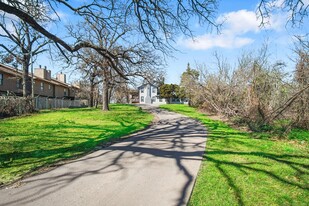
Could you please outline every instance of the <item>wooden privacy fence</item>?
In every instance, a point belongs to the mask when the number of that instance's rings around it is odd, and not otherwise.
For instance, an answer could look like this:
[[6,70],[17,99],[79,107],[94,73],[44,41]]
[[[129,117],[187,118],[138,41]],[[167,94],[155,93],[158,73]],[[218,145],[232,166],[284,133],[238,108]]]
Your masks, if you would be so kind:
[[59,99],[43,97],[36,97],[34,98],[35,108],[38,110],[45,109],[62,108],[77,107],[81,107],[88,106],[88,101],[86,100],[77,100]]
[[86,100],[77,100],[59,99],[43,97],[38,97],[32,98],[28,97],[6,96],[0,96],[0,118],[20,115],[33,112],[36,110],[49,109],[60,108],[79,107],[83,107],[88,106],[88,101]]

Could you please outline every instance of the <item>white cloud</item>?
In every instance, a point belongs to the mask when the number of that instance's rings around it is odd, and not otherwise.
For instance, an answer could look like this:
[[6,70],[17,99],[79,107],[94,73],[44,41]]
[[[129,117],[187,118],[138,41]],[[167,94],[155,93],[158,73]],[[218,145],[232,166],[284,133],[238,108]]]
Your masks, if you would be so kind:
[[224,14],[218,17],[217,22],[223,22],[224,24],[224,31],[226,32],[230,32],[240,34],[253,31],[254,32],[258,32],[259,30],[259,23],[257,20],[255,12],[251,11],[244,10],[241,10],[237,11]]
[[232,35],[223,35],[225,34],[218,35],[210,34],[207,34],[199,36],[193,40],[191,39],[181,39],[177,42],[182,45],[189,48],[196,50],[204,50],[209,49],[214,47],[229,48],[239,48],[248,44],[251,44],[254,40],[250,38],[243,37],[239,37]]
[[178,44],[194,50],[206,50],[214,47],[229,48],[239,48],[246,45],[253,43],[254,39],[248,35],[252,34],[256,34],[263,30],[279,30],[284,27],[283,22],[284,17],[283,17],[278,14],[271,16],[269,20],[269,24],[262,28],[260,26],[260,21],[258,20],[254,11],[242,10],[226,13],[218,17],[217,23],[224,23],[220,34],[205,34],[197,36],[194,40],[190,39],[185,39],[183,38],[178,41]]
[[285,24],[288,17],[287,18],[288,14],[289,13],[274,13],[276,14],[271,14],[269,18],[268,23],[269,24],[265,25],[265,29],[271,30],[280,31],[284,28],[285,28]]

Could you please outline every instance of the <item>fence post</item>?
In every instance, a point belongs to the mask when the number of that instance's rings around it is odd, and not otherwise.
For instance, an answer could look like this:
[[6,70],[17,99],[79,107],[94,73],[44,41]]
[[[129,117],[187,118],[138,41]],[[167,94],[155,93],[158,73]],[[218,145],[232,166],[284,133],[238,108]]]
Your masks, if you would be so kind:
[[[21,107],[21,102],[19,98],[17,102],[19,103],[17,103],[18,105],[18,115],[22,114]],[[14,99],[17,100],[17,98]]]
[[37,109],[35,107],[35,97],[31,97],[31,105],[33,110]]
[[38,106],[38,97],[39,96],[35,97],[35,109],[39,109]]

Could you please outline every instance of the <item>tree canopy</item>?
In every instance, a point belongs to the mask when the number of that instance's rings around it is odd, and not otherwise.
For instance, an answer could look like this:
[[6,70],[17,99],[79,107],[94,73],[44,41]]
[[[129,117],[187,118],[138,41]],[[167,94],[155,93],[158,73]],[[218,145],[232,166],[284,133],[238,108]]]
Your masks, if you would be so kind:
[[[171,48],[171,43],[175,41],[176,37],[181,34],[193,36],[192,30],[189,20],[193,18],[197,19],[200,23],[210,27],[214,26],[217,27],[216,17],[219,1],[215,0],[182,0],[175,1],[163,0],[159,1],[137,0],[128,1],[120,0],[103,1],[97,0],[75,2],[63,0],[12,0],[8,1],[4,0],[0,0],[0,10],[6,14],[11,14],[22,20],[28,24],[35,30],[54,42],[57,47],[61,50],[66,50],[70,52],[75,52],[83,48],[92,48],[109,61],[113,68],[122,76],[122,72],[118,69],[117,60],[127,54],[124,52],[119,55],[97,45],[79,38],[74,42],[70,42],[63,39],[63,34],[55,34],[49,31],[34,16],[39,14],[41,18],[51,19],[52,14],[60,18],[57,12],[57,8],[63,8],[71,14],[81,19],[100,19],[102,25],[109,30],[117,31],[115,25],[121,24],[123,28],[133,28],[134,32],[147,41],[157,50],[159,50],[168,55]],[[257,14],[261,17],[261,23],[264,24],[268,17],[273,10],[278,9],[288,11],[292,14],[290,20],[293,24],[303,21],[304,17],[308,16],[308,5],[301,0],[286,0],[282,1],[268,0],[260,0],[257,10]],[[34,9],[31,13],[27,11],[30,5]]]

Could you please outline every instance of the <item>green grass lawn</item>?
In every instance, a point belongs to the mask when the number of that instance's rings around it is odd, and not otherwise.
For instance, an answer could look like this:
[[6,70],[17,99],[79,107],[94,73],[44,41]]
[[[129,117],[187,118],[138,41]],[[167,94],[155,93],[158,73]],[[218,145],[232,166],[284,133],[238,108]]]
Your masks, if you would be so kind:
[[299,142],[265,139],[253,139],[249,133],[236,130],[219,121],[210,120],[206,115],[199,113],[196,109],[183,105],[163,105],[160,107],[173,111],[178,112],[190,117],[197,119],[205,125],[209,132],[204,160],[201,166],[189,205],[216,205],[221,206],[225,205],[229,206],[236,205],[309,205],[309,150],[307,141]]
[[126,105],[111,105],[111,111],[103,112],[99,109],[92,109],[86,108],[80,109],[66,109],[55,111],[43,111],[36,115],[0,120],[0,184],[6,184],[21,177],[27,173],[39,167],[53,163],[60,160],[73,157],[82,154],[95,148],[98,144],[112,140],[144,128],[149,125],[153,118],[151,114],[143,112],[137,107]]

